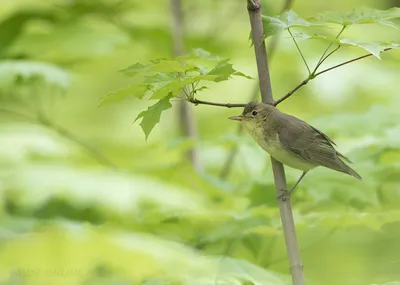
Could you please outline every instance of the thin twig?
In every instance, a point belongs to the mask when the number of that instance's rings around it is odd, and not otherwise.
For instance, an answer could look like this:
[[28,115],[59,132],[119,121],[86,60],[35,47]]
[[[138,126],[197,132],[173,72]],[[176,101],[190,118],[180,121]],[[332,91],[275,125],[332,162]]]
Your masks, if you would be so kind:
[[98,162],[103,165],[113,169],[117,169],[119,168],[100,152],[88,144],[84,142],[65,128],[52,122],[47,118],[43,116],[34,116],[22,113],[15,111],[1,108],[0,112],[7,113],[24,118],[37,124],[44,126],[58,134],[63,137],[73,142],[78,145],[87,152],[89,156],[90,156]]
[[[276,106],[288,98],[292,95],[299,89],[305,85],[310,81],[316,77],[324,73],[348,64],[352,62],[356,61],[369,57],[373,55],[374,54],[370,53],[353,59],[334,66],[326,69],[314,74],[313,76],[307,78],[293,89],[281,98],[277,100],[274,102],[274,106]],[[383,52],[391,50],[393,49],[391,48],[387,48],[382,51]]]
[[[337,68],[350,63],[356,61],[360,60],[361,59],[369,57],[373,55],[374,54],[370,53],[356,58],[342,63],[326,69],[319,72],[314,75],[316,76],[320,75],[326,72]],[[393,49],[391,48],[387,48],[382,51],[383,52],[388,51]]]
[[188,100],[191,104],[192,103],[197,106],[198,105],[208,105],[221,107],[232,108],[240,107],[244,107],[247,105],[245,104],[227,103],[218,103],[205,101],[196,99],[197,98],[192,98]]
[[309,76],[308,78],[303,81],[297,86],[292,90],[286,94],[286,95],[279,99],[274,102],[275,107],[276,106],[288,98],[292,95],[299,89],[303,86],[307,84],[311,79]]
[[291,36],[292,40],[293,40],[296,47],[299,52],[304,63],[307,69],[309,74],[311,74],[311,71],[308,65],[302,52],[297,43],[297,42],[293,36],[293,35],[288,27],[288,31]]

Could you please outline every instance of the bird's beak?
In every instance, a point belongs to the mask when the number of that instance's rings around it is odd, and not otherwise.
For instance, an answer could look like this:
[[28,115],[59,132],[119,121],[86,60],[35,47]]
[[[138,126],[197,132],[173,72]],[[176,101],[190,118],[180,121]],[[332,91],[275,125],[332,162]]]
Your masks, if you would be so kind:
[[237,116],[233,116],[228,118],[228,119],[233,120],[242,121],[244,117],[241,115]]

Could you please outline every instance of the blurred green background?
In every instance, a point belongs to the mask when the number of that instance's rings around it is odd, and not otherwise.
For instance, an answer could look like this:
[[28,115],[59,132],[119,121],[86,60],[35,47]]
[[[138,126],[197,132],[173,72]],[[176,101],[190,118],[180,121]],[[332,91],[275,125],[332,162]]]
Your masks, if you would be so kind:
[[[138,123],[131,124],[138,113],[147,108],[149,102],[131,99],[99,107],[99,97],[130,83],[117,71],[132,64],[173,55],[170,1],[108,0],[1,0],[0,12],[0,284],[290,284],[289,268],[268,155],[259,148],[248,135],[236,136],[237,124],[226,119],[242,110],[203,106],[192,107],[198,130],[198,142],[181,137],[177,103],[166,112],[146,142]],[[313,171],[304,179],[292,200],[307,284],[343,285],[382,284],[400,280],[400,96],[399,92],[400,51],[390,51],[379,60],[371,57],[320,76],[279,106],[281,110],[302,118],[328,134],[337,144],[339,150],[356,163],[352,166],[363,176],[363,183],[344,175],[321,168]],[[201,48],[231,60],[235,68],[252,76],[257,76],[253,50],[248,39],[250,29],[245,1],[183,0],[185,49]],[[283,33],[270,60],[273,92],[276,99],[289,91],[306,77],[306,71],[290,38]],[[362,5],[383,10],[398,5],[398,1],[348,0],[329,1],[300,0],[293,2],[293,9],[303,17],[311,17],[323,11],[347,11]],[[247,103],[257,82],[243,78],[210,85],[197,98],[217,102]],[[375,25],[349,27],[344,36],[362,40],[400,40],[399,30]],[[311,41],[300,43],[309,62],[315,64],[327,44]],[[327,67],[363,54],[360,50],[343,48],[323,65]],[[219,174],[231,149],[240,148],[227,179],[220,179]],[[195,171],[184,154],[194,144],[199,150],[202,171]],[[263,14],[276,15],[282,10],[285,1],[263,1]],[[298,170],[287,169],[288,184],[292,185],[300,174]],[[337,33],[338,27],[332,26],[332,33]]]

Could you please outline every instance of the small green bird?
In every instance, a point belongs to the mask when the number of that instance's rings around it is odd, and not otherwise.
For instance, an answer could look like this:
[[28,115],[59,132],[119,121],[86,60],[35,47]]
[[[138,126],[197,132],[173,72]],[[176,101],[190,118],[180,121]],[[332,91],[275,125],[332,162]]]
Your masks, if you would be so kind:
[[273,106],[267,104],[255,102],[250,102],[244,108],[242,115],[230,117],[231,120],[237,120],[241,122],[246,130],[264,150],[268,152],[273,158],[286,165],[304,171],[295,184],[289,191],[290,194],[293,191],[309,170],[319,166],[323,166],[353,176],[361,181],[361,176],[346,164],[342,161],[344,160],[351,163],[351,161],[335,149],[336,144],[325,134],[303,121],[290,115],[281,112]]

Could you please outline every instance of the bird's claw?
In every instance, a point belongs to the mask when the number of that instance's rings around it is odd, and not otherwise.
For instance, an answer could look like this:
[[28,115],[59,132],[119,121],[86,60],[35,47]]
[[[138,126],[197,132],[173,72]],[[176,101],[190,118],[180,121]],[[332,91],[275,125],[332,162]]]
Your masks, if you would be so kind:
[[290,197],[290,193],[293,192],[287,189],[282,189],[279,191],[283,193],[278,196],[277,197],[276,199],[278,200],[285,201]]

